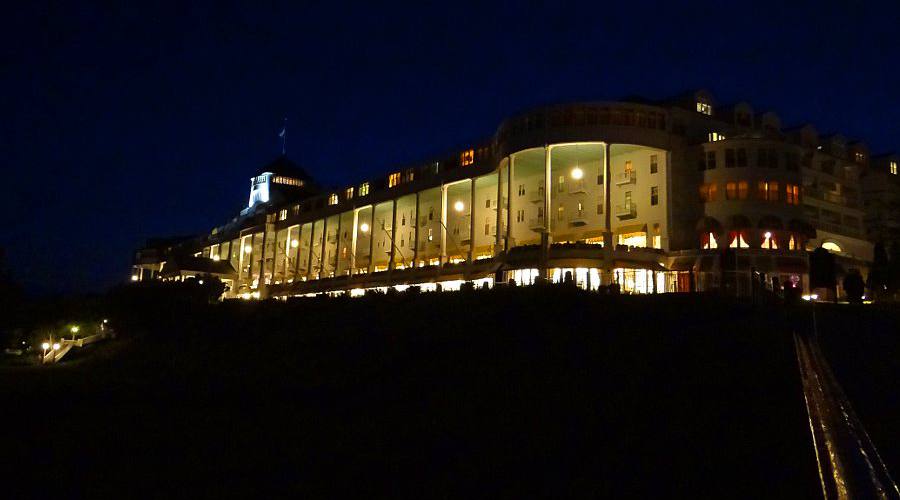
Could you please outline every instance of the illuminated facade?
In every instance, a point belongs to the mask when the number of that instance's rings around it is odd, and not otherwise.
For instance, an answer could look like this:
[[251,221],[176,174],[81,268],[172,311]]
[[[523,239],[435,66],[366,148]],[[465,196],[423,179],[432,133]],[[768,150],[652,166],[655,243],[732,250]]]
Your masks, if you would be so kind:
[[284,157],[263,168],[251,180],[250,204],[239,217],[207,234],[164,247],[149,245],[137,253],[132,280],[210,275],[222,278],[228,286],[227,297],[280,297],[327,293],[361,294],[366,290],[419,286],[426,290],[459,288],[464,282],[487,287],[502,283],[530,284],[541,278],[556,282],[570,278],[577,286],[593,289],[615,283],[626,293],[646,293],[722,289],[739,294],[749,292],[751,269],[804,288],[808,271],[806,250],[823,243],[835,246],[848,265],[864,269],[873,247],[865,238],[859,177],[869,163],[864,145],[844,143],[839,136],[820,138],[810,126],[785,131],[773,113],[756,114],[746,103],[721,108],[707,92],[697,91],[666,102],[596,102],[544,107],[507,119],[489,140],[453,155],[331,190],[321,189],[298,167]]

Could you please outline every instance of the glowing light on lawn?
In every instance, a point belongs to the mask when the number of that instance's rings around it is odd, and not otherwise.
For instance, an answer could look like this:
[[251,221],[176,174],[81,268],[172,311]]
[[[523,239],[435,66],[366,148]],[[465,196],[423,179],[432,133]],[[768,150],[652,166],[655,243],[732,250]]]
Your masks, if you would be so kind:
[[49,349],[50,348],[50,344],[47,342],[45,342],[41,344],[42,349],[45,350]]
[[60,344],[58,343],[54,343],[52,346],[53,350],[58,350],[60,348]]
[[77,333],[80,329],[80,327],[76,325],[77,326],[72,326],[70,329],[71,333]]

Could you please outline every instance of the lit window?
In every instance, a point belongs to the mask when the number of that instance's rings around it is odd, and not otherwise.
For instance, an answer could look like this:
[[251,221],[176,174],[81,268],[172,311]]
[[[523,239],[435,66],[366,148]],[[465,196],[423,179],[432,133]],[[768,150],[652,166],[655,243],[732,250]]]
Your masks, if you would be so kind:
[[898,175],[898,163],[895,161],[891,161],[889,165],[890,173],[894,175]]
[[285,220],[287,217],[287,209],[281,209],[279,212],[278,216],[278,220]]
[[788,243],[788,249],[791,250],[797,250],[797,246],[795,238],[793,234],[791,234]]
[[725,135],[722,134],[717,132],[709,132],[708,136],[709,138],[709,142],[715,142],[719,141],[724,140],[726,139]]
[[778,249],[777,241],[776,241],[775,237],[771,231],[765,231],[762,236],[763,236],[762,242],[761,244],[761,248],[768,249]]
[[794,184],[786,184],[786,203],[794,205],[799,205],[799,186]]
[[657,186],[653,186],[652,188],[651,186],[651,205],[658,205],[658,201],[659,195],[658,188]]
[[710,103],[700,100],[696,101],[696,109],[699,113],[712,116],[713,111],[712,106]]
[[369,193],[369,182],[364,182],[366,183],[362,183],[359,187],[359,196],[367,196]]
[[345,191],[345,198],[349,200],[353,198],[354,196],[354,187],[347,187]]
[[740,231],[733,231],[729,233],[729,237],[730,241],[729,246],[731,248],[749,248],[749,245],[746,240],[746,236],[744,232]]
[[466,166],[474,164],[474,149],[470,149],[465,151],[460,154],[460,166]]
[[702,202],[710,202],[715,201],[717,193],[717,184],[712,183],[710,184],[704,184],[700,186],[700,198]]
[[703,235],[702,240],[702,249],[714,249],[718,248],[718,243],[716,239],[715,234],[711,232],[708,232]]
[[404,182],[412,182],[414,179],[415,170],[413,169],[409,169],[405,171],[404,176]]
[[335,193],[333,193],[329,195],[328,201],[328,205],[334,205],[338,204],[338,195]]
[[758,181],[758,199],[765,201],[777,201],[779,197],[778,194],[778,190],[779,186],[777,182],[771,181]]
[[748,195],[748,181],[738,181],[738,198],[743,200],[747,199]]
[[389,175],[388,183],[388,187],[391,188],[397,186],[400,182],[400,176],[401,176],[400,172],[396,172]]
[[737,182],[726,182],[726,199],[731,200],[737,198]]
[[822,243],[821,247],[830,252],[834,252],[838,253],[842,252],[842,250],[840,246],[836,243],[831,241],[827,241]]

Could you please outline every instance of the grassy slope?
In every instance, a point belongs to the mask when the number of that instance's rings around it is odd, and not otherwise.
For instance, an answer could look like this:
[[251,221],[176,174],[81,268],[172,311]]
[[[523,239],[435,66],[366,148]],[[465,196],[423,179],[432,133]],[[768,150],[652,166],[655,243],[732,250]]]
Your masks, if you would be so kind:
[[154,331],[99,349],[96,358],[49,370],[0,373],[0,388],[17,402],[12,413],[21,421],[11,452],[22,457],[17,462],[65,476],[90,470],[92,479],[70,483],[67,493],[245,492],[260,496],[273,492],[384,492],[420,496],[455,496],[468,490],[492,496],[594,494],[613,496],[813,497],[820,493],[791,340],[777,314],[694,297],[601,297],[561,290],[519,289],[511,292],[301,301],[295,304],[228,304],[211,308],[160,307],[140,321]]

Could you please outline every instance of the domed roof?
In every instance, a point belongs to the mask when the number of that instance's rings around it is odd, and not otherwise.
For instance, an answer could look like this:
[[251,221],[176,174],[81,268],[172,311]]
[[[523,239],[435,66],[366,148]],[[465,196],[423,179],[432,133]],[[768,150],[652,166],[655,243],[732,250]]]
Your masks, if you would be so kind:
[[301,167],[289,159],[284,155],[280,155],[278,158],[258,169],[255,176],[265,173],[271,173],[285,176],[310,182],[314,182],[314,179]]

